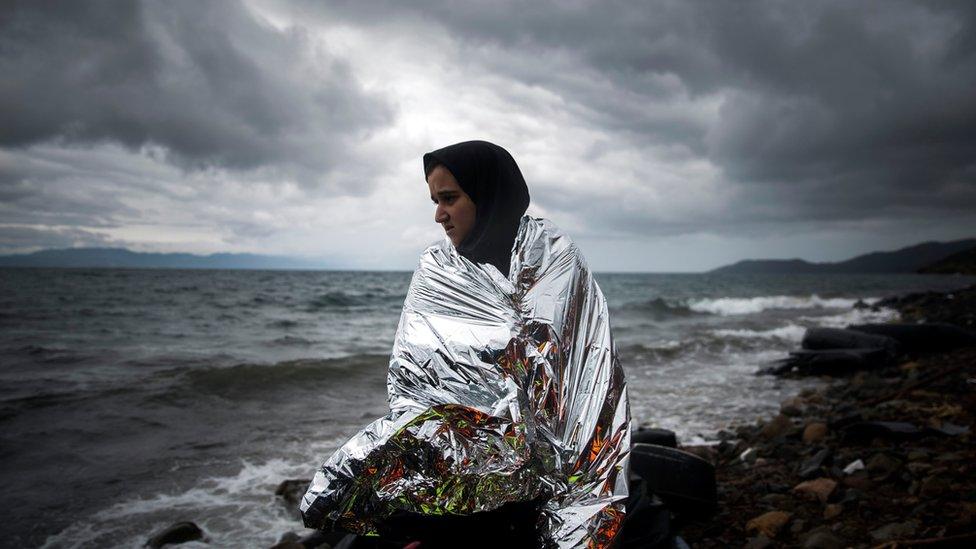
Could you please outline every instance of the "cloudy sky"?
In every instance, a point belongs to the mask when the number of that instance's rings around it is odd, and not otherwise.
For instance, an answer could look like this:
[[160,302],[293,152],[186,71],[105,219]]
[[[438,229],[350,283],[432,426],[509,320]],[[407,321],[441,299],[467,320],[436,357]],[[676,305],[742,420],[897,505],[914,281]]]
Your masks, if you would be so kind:
[[529,1],[323,2],[308,0],[55,2],[3,1],[0,19],[0,254],[78,246],[122,246],[141,251],[250,252],[319,258],[335,267],[412,269],[424,245],[441,237],[422,175],[421,154],[458,141],[482,138],[506,147],[519,163],[532,193],[531,213],[548,217],[571,234],[596,270],[696,271],[752,256],[836,260],[872,250],[976,235],[976,4],[969,2],[849,2]]

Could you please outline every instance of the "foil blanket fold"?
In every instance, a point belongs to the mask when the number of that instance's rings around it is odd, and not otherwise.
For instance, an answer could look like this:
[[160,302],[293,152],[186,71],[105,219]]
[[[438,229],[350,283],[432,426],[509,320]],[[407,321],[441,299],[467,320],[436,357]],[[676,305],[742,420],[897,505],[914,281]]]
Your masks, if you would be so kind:
[[513,249],[510,279],[488,264],[475,264],[460,256],[447,239],[426,249],[410,283],[393,346],[387,381],[390,413],[366,426],[333,454],[317,472],[300,506],[307,527],[323,529],[340,528],[366,535],[375,534],[382,520],[398,511],[432,514],[467,514],[495,509],[506,503],[543,497],[546,501],[539,518],[540,546],[577,547],[608,547],[623,525],[630,443],[630,419],[625,381],[612,339],[606,301],[577,248],[566,235],[546,220],[523,216]]

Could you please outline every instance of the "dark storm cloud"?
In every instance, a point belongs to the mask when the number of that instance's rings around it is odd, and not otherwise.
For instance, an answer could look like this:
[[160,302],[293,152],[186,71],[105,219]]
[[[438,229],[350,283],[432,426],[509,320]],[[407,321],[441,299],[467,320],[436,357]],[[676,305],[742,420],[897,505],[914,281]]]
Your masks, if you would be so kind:
[[[410,18],[430,32],[439,32],[426,22],[439,21],[464,47],[461,57],[527,84],[542,86],[581,107],[580,117],[625,139],[621,147],[673,144],[714,163],[737,192],[724,223],[776,220],[844,219],[867,216],[940,215],[941,211],[959,212],[976,206],[976,4],[969,2],[695,2],[666,0],[653,2],[600,2],[380,3],[335,2],[323,11],[326,17],[343,17],[363,25]],[[720,106],[711,114],[680,107],[685,103],[703,105],[711,98]]]
[[347,63],[314,49],[301,29],[277,30],[236,2],[134,2],[130,1],[40,2],[6,2],[0,24],[0,99],[5,118],[0,128],[0,146],[13,150],[44,142],[87,145],[105,142],[119,143],[135,150],[150,144],[163,147],[170,161],[188,168],[212,167],[236,169],[273,168],[310,177],[332,168],[342,158],[346,148],[371,130],[388,123],[393,113],[385,101],[362,90]]
[[8,249],[29,247],[31,233],[41,242],[93,242],[106,233],[138,244],[149,226],[180,234],[176,241],[255,248],[294,243],[303,226],[311,234],[338,219],[350,227],[349,250],[371,238],[391,250],[400,244],[361,232],[390,217],[376,185],[398,186],[405,158],[448,143],[428,143],[447,134],[504,139],[522,165],[540,211],[590,237],[644,242],[705,232],[727,239],[824,232],[865,236],[901,225],[907,244],[915,228],[926,226],[930,237],[961,237],[976,224],[976,4],[971,2],[606,0],[457,2],[448,0],[380,1],[252,0],[200,2],[4,2],[0,18],[0,233]]

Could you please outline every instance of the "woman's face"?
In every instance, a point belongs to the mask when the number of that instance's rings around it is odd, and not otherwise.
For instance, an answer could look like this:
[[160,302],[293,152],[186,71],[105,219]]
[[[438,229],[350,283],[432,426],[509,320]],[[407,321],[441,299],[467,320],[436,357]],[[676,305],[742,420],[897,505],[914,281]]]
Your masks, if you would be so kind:
[[427,179],[431,199],[436,206],[434,221],[441,224],[453,245],[457,246],[463,241],[475,224],[476,216],[476,205],[462,189],[450,171],[442,165],[438,165],[432,170]]

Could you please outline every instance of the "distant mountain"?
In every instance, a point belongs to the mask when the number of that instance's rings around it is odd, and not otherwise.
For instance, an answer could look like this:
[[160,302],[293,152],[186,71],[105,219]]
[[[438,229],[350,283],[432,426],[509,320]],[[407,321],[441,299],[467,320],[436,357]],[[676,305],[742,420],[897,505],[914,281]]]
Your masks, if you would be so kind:
[[920,273],[933,274],[955,274],[976,275],[976,246],[950,255],[932,264],[926,266],[919,270]]
[[136,252],[121,248],[76,248],[72,249],[50,249],[27,254],[9,255],[0,256],[0,267],[60,267],[83,268],[165,268],[188,269],[316,269],[327,268],[322,263],[286,257],[249,254],[218,253],[207,255],[200,255],[185,253],[152,253]]
[[709,271],[713,273],[736,273],[747,274],[758,273],[821,274],[844,273],[912,273],[957,253],[976,247],[976,239],[966,239],[946,243],[934,242],[927,242],[889,252],[874,252],[839,262],[812,263],[801,259],[777,260],[745,260]]

